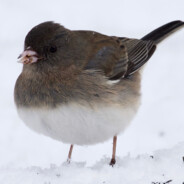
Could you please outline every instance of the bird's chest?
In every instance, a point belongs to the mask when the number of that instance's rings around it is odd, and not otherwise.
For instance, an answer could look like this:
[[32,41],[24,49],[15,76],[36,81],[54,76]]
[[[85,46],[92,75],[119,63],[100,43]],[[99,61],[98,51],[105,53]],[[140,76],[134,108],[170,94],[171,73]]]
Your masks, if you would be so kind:
[[34,77],[32,78],[25,78],[22,81],[18,79],[15,88],[15,101],[18,107],[19,106],[23,106],[28,107],[33,106],[37,107],[42,106],[48,106],[53,107],[58,105],[58,104],[67,102],[67,101],[69,94],[72,94],[72,89],[71,85],[66,85],[56,80],[49,80],[46,78],[42,77],[41,79]]

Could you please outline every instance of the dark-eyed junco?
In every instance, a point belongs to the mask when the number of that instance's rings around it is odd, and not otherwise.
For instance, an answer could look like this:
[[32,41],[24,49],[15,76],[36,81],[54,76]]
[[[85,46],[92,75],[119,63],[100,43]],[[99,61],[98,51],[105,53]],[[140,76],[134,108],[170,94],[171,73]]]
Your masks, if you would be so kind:
[[128,126],[138,110],[140,99],[140,81],[141,79],[139,69],[145,64],[155,51],[156,45],[166,37],[184,25],[183,21],[173,21],[153,31],[141,39],[131,39],[123,37],[108,36],[92,31],[72,31],[63,27],[59,24],[51,22],[44,22],[34,27],[27,35],[25,39],[24,51],[19,57],[19,62],[24,63],[22,72],[16,82],[14,94],[16,104],[19,116],[25,123],[29,127],[37,132],[53,138],[62,142],[71,144],[70,150],[68,156],[68,160],[70,160],[73,147],[74,144],[79,145],[87,145],[94,144],[105,141],[113,137],[113,152],[110,164],[114,166],[115,162],[116,142],[117,136]]

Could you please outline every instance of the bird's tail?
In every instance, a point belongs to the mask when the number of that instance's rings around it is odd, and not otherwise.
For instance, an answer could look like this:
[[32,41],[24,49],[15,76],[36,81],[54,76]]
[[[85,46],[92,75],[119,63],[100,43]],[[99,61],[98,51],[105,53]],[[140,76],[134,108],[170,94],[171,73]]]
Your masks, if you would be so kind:
[[184,22],[177,20],[179,21],[173,21],[162,26],[158,28],[146,35],[142,38],[140,39],[143,40],[147,41],[149,40],[153,41],[157,44],[167,37],[171,34],[176,31],[183,26],[184,26]]

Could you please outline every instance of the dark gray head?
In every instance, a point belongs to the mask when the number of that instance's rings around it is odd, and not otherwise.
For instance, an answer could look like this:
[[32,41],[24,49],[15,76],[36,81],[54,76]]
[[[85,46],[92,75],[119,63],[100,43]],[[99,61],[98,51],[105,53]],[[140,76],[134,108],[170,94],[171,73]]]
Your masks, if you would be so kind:
[[25,38],[24,49],[23,53],[19,56],[20,60],[21,63],[31,65],[42,65],[43,63],[44,62],[51,65],[55,62],[59,62],[59,59],[62,54],[66,53],[68,39],[70,31],[66,29],[62,26],[59,24],[51,22],[44,22],[32,28]]

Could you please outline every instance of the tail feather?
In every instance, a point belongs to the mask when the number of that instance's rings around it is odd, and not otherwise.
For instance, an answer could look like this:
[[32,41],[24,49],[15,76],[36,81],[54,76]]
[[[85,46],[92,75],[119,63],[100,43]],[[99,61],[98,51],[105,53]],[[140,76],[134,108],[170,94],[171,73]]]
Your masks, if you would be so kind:
[[183,26],[184,26],[184,22],[180,21],[174,21],[169,23],[168,23],[156,29],[145,36],[140,40],[130,39],[126,39],[126,43],[128,50],[127,49],[128,55],[128,59],[129,59],[127,71],[125,75],[125,78],[128,77],[134,73],[150,59],[154,52],[156,48],[156,45],[171,34],[172,33],[176,31]]
[[176,31],[183,26],[184,26],[184,22],[177,20],[178,21],[174,21],[166,24],[156,29],[148,34],[142,38],[140,38],[142,39],[140,40],[149,41],[147,40],[154,41],[156,45],[157,44],[167,37],[171,34]]

